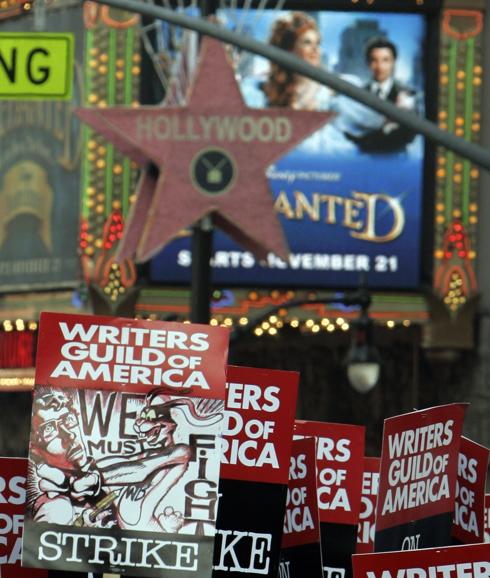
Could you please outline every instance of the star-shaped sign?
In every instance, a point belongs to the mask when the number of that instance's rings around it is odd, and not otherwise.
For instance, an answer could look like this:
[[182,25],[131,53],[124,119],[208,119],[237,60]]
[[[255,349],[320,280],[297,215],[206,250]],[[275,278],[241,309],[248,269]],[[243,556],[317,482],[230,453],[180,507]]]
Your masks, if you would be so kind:
[[119,253],[119,259],[135,256],[137,261],[143,262],[151,258],[183,229],[212,212],[217,225],[257,255],[263,258],[269,250],[284,258],[288,253],[284,235],[273,206],[273,200],[265,173],[266,167],[327,122],[331,115],[324,112],[297,111],[287,108],[251,109],[245,105],[231,64],[221,43],[206,37],[202,43],[198,67],[186,106],[146,106],[138,108],[121,107],[77,110],[79,117],[95,129],[122,152],[143,166],[154,165],[158,170],[146,170],[143,174]]

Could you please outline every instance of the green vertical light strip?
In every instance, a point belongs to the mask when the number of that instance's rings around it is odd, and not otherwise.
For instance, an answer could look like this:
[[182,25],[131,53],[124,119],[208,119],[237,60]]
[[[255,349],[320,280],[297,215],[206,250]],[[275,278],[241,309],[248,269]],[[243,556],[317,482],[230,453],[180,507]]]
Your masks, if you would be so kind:
[[126,31],[125,56],[125,88],[124,97],[126,105],[131,105],[132,100],[133,80],[132,69],[133,61],[134,39],[134,28],[130,28]]
[[[84,123],[82,123],[82,162],[81,187],[82,189],[80,197],[82,205],[81,212],[83,218],[88,220],[89,214],[89,210],[86,203],[88,186],[90,181],[90,164],[88,160],[88,145],[92,132],[90,128]],[[91,56],[91,50],[93,47],[93,30],[87,30],[85,37],[84,75],[84,88],[83,105],[86,106],[88,101],[88,97],[91,93],[92,88],[91,77],[91,70],[89,64]]]
[[[448,107],[448,130],[453,133],[455,129],[456,105],[456,78],[458,43],[455,39],[451,39],[450,43],[449,52]],[[450,223],[452,219],[453,203],[453,190],[454,160],[455,154],[451,151],[447,151],[445,195],[445,208],[446,222]]]
[[[115,105],[116,85],[116,79],[115,75],[116,69],[115,60],[116,62],[117,39],[116,32],[112,27],[109,31],[108,63],[107,84],[107,103],[109,107]],[[113,179],[113,162],[114,152],[112,144],[107,143],[106,153],[105,182],[106,215],[109,216],[112,211]]]
[[[134,44],[134,28],[129,28],[126,33],[125,68],[125,72],[124,101],[126,105],[130,106],[133,99],[133,78],[132,71]],[[122,212],[124,219],[127,216],[129,208],[129,197],[131,193],[130,189],[131,177],[131,170],[129,158],[125,156],[123,163],[123,180],[122,203]]]
[[[466,82],[465,99],[465,139],[471,142],[472,136],[473,114],[473,103],[474,89],[473,85],[474,75],[475,47],[475,42],[474,38],[467,39],[466,48],[467,52],[466,57],[466,74],[465,78]],[[462,215],[463,223],[467,226],[469,218],[469,210],[471,187],[471,165],[470,161],[464,160],[463,177],[462,200]]]

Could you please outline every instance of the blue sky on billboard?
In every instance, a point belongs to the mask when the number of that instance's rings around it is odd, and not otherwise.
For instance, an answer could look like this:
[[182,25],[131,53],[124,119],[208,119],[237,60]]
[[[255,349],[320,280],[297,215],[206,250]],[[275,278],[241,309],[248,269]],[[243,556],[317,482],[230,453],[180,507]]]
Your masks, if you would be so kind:
[[[379,36],[385,36],[395,43],[399,49],[399,55],[397,65],[397,78],[403,82],[413,84],[413,62],[420,54],[420,48],[425,39],[426,32],[425,18],[417,14],[404,14],[401,21],[399,14],[388,13],[356,12],[353,19],[353,12],[333,12],[329,11],[317,12],[311,12],[307,13],[316,19],[321,33],[321,43],[322,65],[331,70],[337,70],[342,39],[342,33],[357,21],[361,23],[376,23],[379,31]],[[245,33],[265,42],[269,39],[272,24],[277,18],[288,14],[288,11],[260,11],[237,9],[223,9],[218,11],[218,19],[228,27],[233,29],[238,27]],[[259,74],[265,73],[269,68],[269,61],[259,56],[254,56],[254,73]]]

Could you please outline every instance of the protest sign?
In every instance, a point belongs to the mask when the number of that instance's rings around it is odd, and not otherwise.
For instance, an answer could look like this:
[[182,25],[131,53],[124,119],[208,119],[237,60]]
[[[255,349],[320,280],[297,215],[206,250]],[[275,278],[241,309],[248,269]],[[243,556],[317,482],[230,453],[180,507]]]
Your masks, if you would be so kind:
[[26,484],[28,464],[27,459],[19,458],[1,458],[0,459],[0,578],[47,578],[47,570],[36,570],[21,567],[22,539],[24,520],[24,512],[26,496]]
[[67,571],[111,572],[150,577],[211,576],[220,460],[219,436],[223,420],[227,343],[228,331],[222,328],[97,317],[43,314],[41,318],[29,457],[30,464],[23,557],[23,564]]
[[248,576],[255,573],[272,578],[277,578],[288,481],[299,375],[294,372],[238,367],[229,367],[227,373],[228,380],[225,419],[223,431],[223,450],[219,489],[220,498],[219,502],[214,559],[213,578]]
[[490,574],[490,544],[480,544],[478,545],[468,545],[410,551],[357,555],[353,557],[354,578],[488,578]]
[[361,426],[296,420],[295,425],[295,437],[315,437],[317,441],[318,501],[320,520],[323,568],[326,578],[340,578],[351,575],[351,555],[355,552],[359,517],[361,506],[361,494],[365,438],[365,428]]
[[366,457],[364,460],[364,468],[362,488],[361,507],[358,530],[356,553],[370,553],[374,551],[375,520],[377,499],[379,484],[379,478],[380,458],[372,457]]
[[316,442],[314,438],[306,438],[293,441],[286,508],[281,549],[281,557],[279,577],[296,578],[323,578],[320,533],[320,526],[318,510],[317,491]]
[[455,512],[453,522],[452,534],[454,543],[460,544],[484,543],[485,509],[485,489],[489,456],[488,449],[462,436],[459,456],[457,482],[456,489]]
[[451,532],[455,495],[458,458],[463,420],[466,406],[462,404],[451,404],[413,412],[385,420],[380,471],[379,492],[377,503],[375,543],[375,551],[410,550],[451,544]]
[[190,389],[193,396],[225,399],[225,367],[228,345],[228,330],[218,327],[144,321],[133,321],[123,318],[100,317],[43,313],[41,319],[35,380],[37,384],[66,387],[80,386],[86,389],[111,389],[115,386],[169,387],[175,391]]

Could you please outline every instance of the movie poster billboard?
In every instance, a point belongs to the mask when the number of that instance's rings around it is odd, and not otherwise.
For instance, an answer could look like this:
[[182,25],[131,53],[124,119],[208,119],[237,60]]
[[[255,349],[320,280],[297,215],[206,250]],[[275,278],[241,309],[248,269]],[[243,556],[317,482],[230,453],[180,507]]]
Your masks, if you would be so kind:
[[21,564],[22,548],[22,538],[24,523],[24,513],[26,498],[26,486],[28,463],[27,459],[21,458],[10,458],[0,457],[0,578],[48,578],[47,570],[35,570],[31,568],[22,568]]
[[271,578],[277,578],[282,534],[285,514],[294,420],[296,409],[299,374],[295,372],[230,366],[227,371],[227,387],[225,421],[223,429],[223,449],[219,488],[219,503],[215,545],[213,578],[259,575]]
[[320,529],[317,492],[316,443],[315,438],[306,438],[293,441],[286,506],[286,510],[281,547],[281,556],[279,578],[283,576],[289,578],[301,578],[305,576],[309,578],[323,578]]
[[448,578],[487,578],[490,573],[490,544],[481,544],[417,550],[412,551],[357,555],[353,556],[354,578],[360,578]]
[[[79,122],[72,110],[81,103],[84,36],[82,9],[80,3],[69,6],[48,6],[44,32],[72,32],[75,40],[75,65],[72,101],[41,100],[37,101],[0,101],[0,232],[0,292],[42,288],[75,287],[79,282],[78,253],[81,133]],[[25,14],[20,18],[2,22],[2,32],[25,32],[34,30],[35,14]],[[55,72],[44,65],[39,59],[33,58],[36,76]]]
[[455,506],[452,533],[454,544],[468,544],[484,542],[485,526],[485,491],[490,450],[462,436],[459,456]]
[[296,420],[295,425],[295,439],[306,437],[315,437],[317,444],[317,489],[320,522],[323,568],[326,578],[349,578],[352,574],[351,557],[356,551],[358,524],[361,507],[361,496],[365,439],[365,430],[364,426]]
[[[233,242],[222,232],[216,231],[212,262],[215,282],[224,285],[304,286],[357,287],[360,274],[366,274],[371,288],[416,288],[420,281],[420,242],[423,188],[424,146],[422,138],[375,112],[325,87],[300,78],[260,57],[244,51],[235,51],[236,72],[245,102],[251,108],[288,107],[304,110],[321,110],[334,112],[334,119],[292,151],[269,167],[267,172],[276,212],[283,226],[291,251],[288,263],[271,254],[259,264],[254,256]],[[343,11],[294,12],[257,9],[221,9],[216,16],[225,26],[292,52],[312,64],[320,66],[402,108],[420,115],[424,114],[425,86],[424,69],[426,22],[422,14]],[[184,235],[172,243],[151,263],[151,278],[158,282],[188,282],[190,278],[191,254],[189,235]]]
[[374,552],[375,523],[376,513],[376,506],[379,487],[379,480],[380,458],[374,457],[366,457],[364,460],[364,467],[362,487],[361,506],[361,510],[359,518],[356,552],[357,554]]
[[375,551],[412,550],[450,545],[453,515],[455,503],[458,460],[466,404],[450,404],[417,411],[386,419],[384,425],[378,496],[376,514]]
[[148,577],[211,577],[220,465],[220,436],[223,420],[228,330],[217,327],[131,320],[118,318],[43,313],[41,317],[29,454],[29,470],[23,554],[23,565],[73,572],[109,572]]

